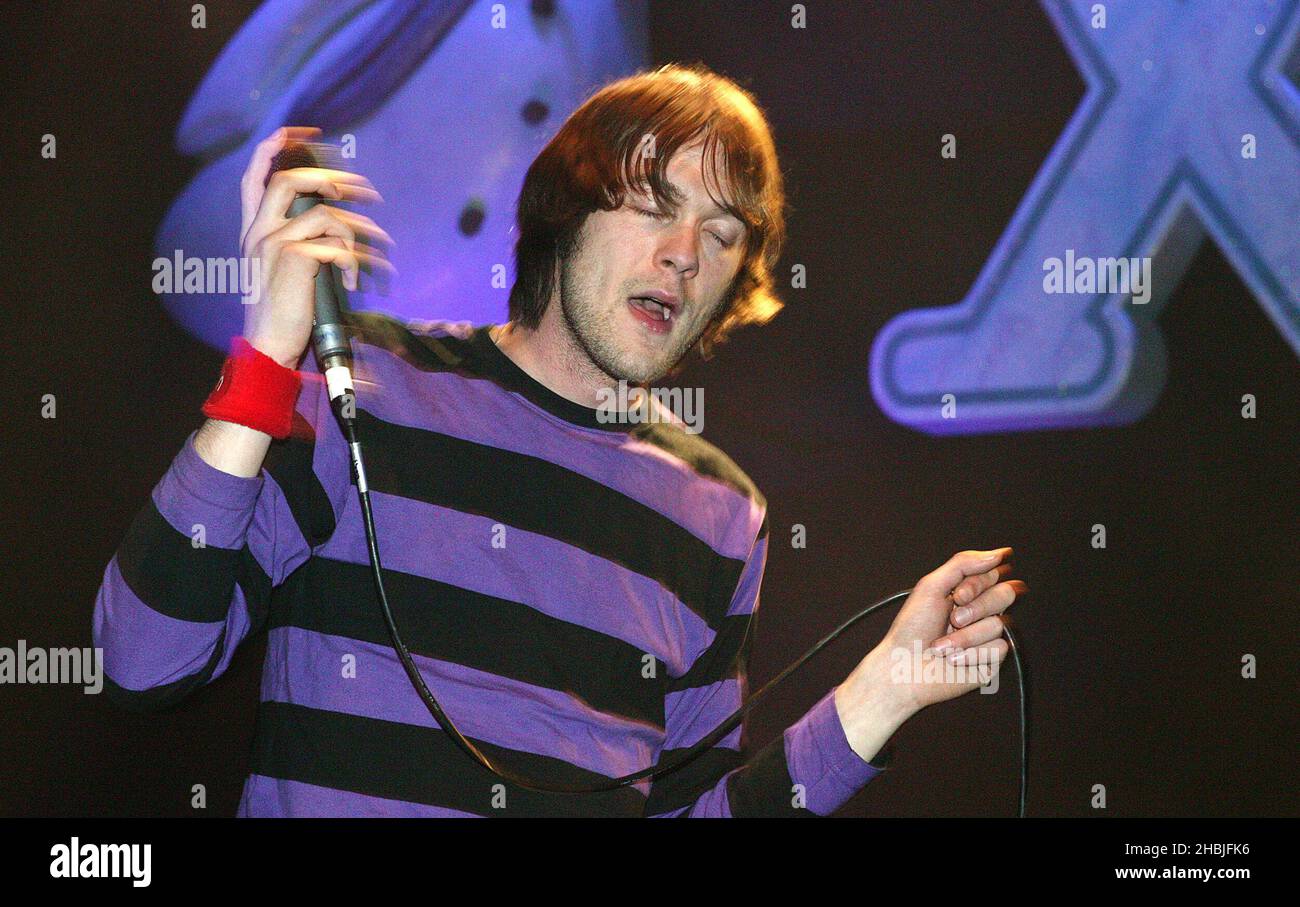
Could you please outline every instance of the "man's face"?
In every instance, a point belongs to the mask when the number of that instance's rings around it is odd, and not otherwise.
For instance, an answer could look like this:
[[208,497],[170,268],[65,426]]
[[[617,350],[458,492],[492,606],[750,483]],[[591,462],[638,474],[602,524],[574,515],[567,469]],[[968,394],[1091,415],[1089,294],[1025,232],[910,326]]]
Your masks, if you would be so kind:
[[566,325],[587,357],[606,375],[632,383],[648,382],[667,373],[691,348],[719,310],[744,257],[745,224],[714,205],[705,188],[699,143],[679,150],[665,170],[668,182],[682,194],[681,204],[672,212],[658,210],[649,191],[629,192],[619,210],[595,210],[587,218],[578,237],[576,250],[560,266],[560,303]]

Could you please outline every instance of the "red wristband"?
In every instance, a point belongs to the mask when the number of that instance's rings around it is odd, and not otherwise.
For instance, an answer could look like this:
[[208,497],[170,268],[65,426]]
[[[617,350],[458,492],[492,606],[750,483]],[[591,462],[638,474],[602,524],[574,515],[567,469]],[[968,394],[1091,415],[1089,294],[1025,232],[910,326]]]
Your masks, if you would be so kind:
[[224,363],[218,383],[202,408],[202,412],[210,418],[231,422],[259,430],[279,439],[289,437],[295,403],[302,384],[298,371],[283,366],[253,347],[241,336],[232,338],[230,354]]

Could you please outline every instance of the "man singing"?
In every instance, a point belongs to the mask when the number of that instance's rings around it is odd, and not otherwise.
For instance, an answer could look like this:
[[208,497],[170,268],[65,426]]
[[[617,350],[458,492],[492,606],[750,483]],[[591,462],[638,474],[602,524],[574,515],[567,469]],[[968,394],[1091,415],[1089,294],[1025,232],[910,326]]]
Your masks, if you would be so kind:
[[[357,379],[355,400],[389,602],[422,676],[461,732],[496,763],[530,779],[594,783],[667,762],[705,736],[741,705],[769,539],[764,498],[734,462],[660,407],[620,413],[602,407],[618,387],[645,387],[741,325],[767,322],[781,307],[772,282],[784,239],[783,182],[766,119],[746,90],[702,67],[667,66],[606,85],[574,112],[529,168],[518,202],[515,276],[504,326],[404,322],[371,312],[347,316]],[[746,759],[741,727],[675,773],[601,794],[543,793],[505,782],[464,755],[430,717],[390,646],[372,581],[361,513],[344,442],[308,346],[316,271],[332,263],[355,290],[361,270],[383,269],[387,234],[368,217],[325,204],[287,217],[298,193],[348,202],[378,201],[376,190],[358,174],[303,166],[268,174],[275,153],[318,132],[286,127],[259,144],[242,181],[242,254],[261,258],[261,280],[200,428],[189,437],[109,563],[95,604],[94,629],[113,699],[134,709],[168,706],[223,674],[241,641],[264,628],[268,634],[255,741],[240,816],[794,816],[831,814],[881,770],[877,755],[897,728],[921,708],[976,689],[1008,654],[1000,616],[1027,587],[1008,576],[1010,548],[960,552],[917,583],[883,641],[785,733]]]

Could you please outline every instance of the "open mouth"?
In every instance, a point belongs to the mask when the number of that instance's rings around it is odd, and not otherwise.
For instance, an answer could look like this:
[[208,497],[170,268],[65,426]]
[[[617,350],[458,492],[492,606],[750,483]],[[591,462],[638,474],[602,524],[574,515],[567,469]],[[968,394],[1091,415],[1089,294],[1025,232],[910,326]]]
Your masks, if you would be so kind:
[[649,297],[629,297],[628,303],[633,315],[639,319],[650,331],[657,333],[666,333],[670,331],[674,320],[674,308]]
[[650,313],[654,317],[664,321],[670,320],[672,315],[673,309],[669,306],[667,306],[650,297],[631,297],[630,301],[635,306]]

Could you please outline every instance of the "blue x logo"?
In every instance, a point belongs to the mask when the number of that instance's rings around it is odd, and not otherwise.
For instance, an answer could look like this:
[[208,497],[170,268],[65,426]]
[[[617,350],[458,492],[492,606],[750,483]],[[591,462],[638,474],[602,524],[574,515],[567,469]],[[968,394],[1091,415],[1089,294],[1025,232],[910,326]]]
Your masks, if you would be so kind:
[[[1045,7],[1087,83],[1085,98],[1046,161],[966,298],[954,306],[909,311],[890,321],[872,343],[871,392],[890,418],[931,433],[948,434],[1128,423],[1142,416],[1156,400],[1165,380],[1165,355],[1155,318],[1207,231],[1294,349],[1300,354],[1300,157],[1300,0],[1111,0],[1044,0]],[[1151,266],[1146,291],[1100,279],[1120,259]]]

